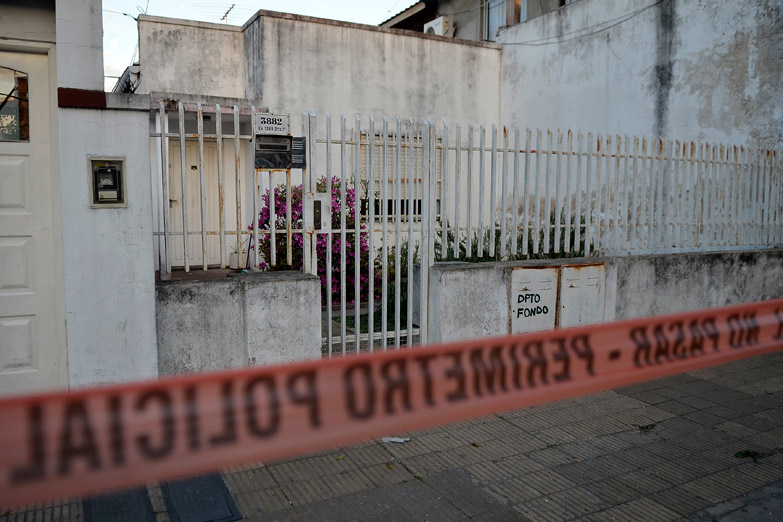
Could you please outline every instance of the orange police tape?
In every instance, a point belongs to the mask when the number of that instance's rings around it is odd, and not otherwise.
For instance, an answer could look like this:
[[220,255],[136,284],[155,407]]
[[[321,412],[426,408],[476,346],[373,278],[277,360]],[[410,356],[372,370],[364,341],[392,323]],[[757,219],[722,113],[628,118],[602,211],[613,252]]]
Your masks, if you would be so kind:
[[0,506],[11,506],[140,484],[252,462],[280,459],[387,435],[575,396],[783,349],[783,299],[738,306],[575,328],[296,363],[163,379],[154,381],[0,400]]

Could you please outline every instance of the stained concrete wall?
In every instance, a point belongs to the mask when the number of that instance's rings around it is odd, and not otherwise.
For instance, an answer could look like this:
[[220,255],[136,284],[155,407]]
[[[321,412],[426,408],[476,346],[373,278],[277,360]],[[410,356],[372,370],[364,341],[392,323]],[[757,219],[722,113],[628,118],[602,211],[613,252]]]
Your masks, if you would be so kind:
[[452,39],[260,10],[243,28],[159,17],[139,16],[141,80],[139,93],[164,92],[258,99],[266,107],[294,112],[304,109],[337,115],[354,113],[481,122],[498,120],[498,105],[500,53],[496,44],[476,42],[455,43]]
[[[783,249],[749,252],[726,252],[592,258],[584,262],[606,262],[606,272],[604,302],[595,304],[602,308],[605,321],[644,317],[783,297]],[[440,263],[432,267],[429,288],[429,324],[432,342],[458,340],[509,334],[510,308],[509,293],[511,268],[523,266],[560,266],[580,263],[577,259],[476,264],[466,263]]]
[[243,274],[237,277],[217,280],[164,282],[156,285],[156,317],[160,375],[168,375],[213,370],[256,364],[265,365],[321,357],[321,330],[320,281],[317,277],[292,271]]
[[56,24],[55,17],[54,0],[11,0],[4,2],[0,9],[0,34],[3,38],[55,43],[55,30]]
[[319,113],[393,115],[465,121],[495,121],[498,117],[498,100],[500,56],[494,44],[475,42],[458,42],[445,38],[279,13],[263,12],[245,25],[247,96],[260,99],[268,106],[296,110],[308,108]]
[[102,13],[102,0],[82,0],[77,2],[70,0],[56,0],[57,79],[57,86],[61,87],[103,91],[104,85]]
[[592,130],[704,140],[778,148],[783,145],[783,59],[783,5],[777,0],[761,0],[752,2],[683,0],[608,2],[600,0],[582,0],[502,32],[498,41],[502,44],[501,115],[522,126]]
[[147,94],[155,91],[245,98],[243,79],[243,44],[241,28],[236,26],[141,15],[138,22],[141,80],[137,92]]
[[[135,110],[126,110],[132,106],[127,97],[109,96],[108,105],[123,107],[123,110],[59,109],[59,139],[64,259],[66,322],[70,385],[79,386],[157,377],[157,350],[155,332],[150,171],[148,98]],[[91,156],[124,158],[127,208],[91,208],[91,194],[89,162]]]
[[783,249],[753,252],[700,253],[671,255],[655,255],[612,259],[617,274],[616,299],[616,319],[624,319],[679,312],[783,297]]

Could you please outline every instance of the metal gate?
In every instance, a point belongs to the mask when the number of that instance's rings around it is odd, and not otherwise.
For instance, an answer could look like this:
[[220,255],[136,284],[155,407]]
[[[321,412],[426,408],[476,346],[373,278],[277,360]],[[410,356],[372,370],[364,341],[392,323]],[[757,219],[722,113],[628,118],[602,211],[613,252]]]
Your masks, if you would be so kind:
[[[451,124],[401,118],[334,117],[302,112],[298,134],[307,139],[307,168],[272,172],[252,168],[256,137],[251,126],[255,108],[162,102],[153,107],[153,157],[160,160],[153,186],[158,187],[156,245],[163,279],[172,271],[172,259],[182,255],[184,271],[196,262],[202,270],[226,267],[230,248],[243,253],[239,268],[270,270],[286,266],[319,276],[322,283],[322,316],[323,354],[330,355],[427,343],[429,268],[436,261],[482,261],[770,248],[783,245],[783,169],[779,152],[697,142],[574,132]],[[214,175],[207,175],[210,160],[215,162]],[[181,157],[172,162],[171,150]]]

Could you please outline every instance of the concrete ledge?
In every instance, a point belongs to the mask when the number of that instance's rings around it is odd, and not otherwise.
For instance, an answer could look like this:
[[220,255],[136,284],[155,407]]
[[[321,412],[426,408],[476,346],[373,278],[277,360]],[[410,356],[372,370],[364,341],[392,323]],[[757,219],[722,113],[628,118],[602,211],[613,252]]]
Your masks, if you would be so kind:
[[156,313],[159,375],[166,375],[215,370],[254,364],[268,364],[320,357],[321,316],[320,311],[320,282],[317,277],[296,272],[267,272],[215,280],[164,282],[156,284]]
[[[491,263],[471,263],[459,262],[434,264],[429,281],[429,329],[431,342],[460,340],[509,334],[511,269],[518,267],[539,267],[606,263],[603,302],[596,302],[595,306],[603,307],[603,321],[637,318],[783,297],[783,249],[768,250],[670,254],[595,258],[579,258]],[[559,295],[557,307],[567,306],[577,295]]]
[[244,289],[244,304],[247,354],[249,363],[266,365],[304,359],[320,357],[321,328],[320,281],[317,276],[307,275],[297,271],[288,272],[264,272],[240,276]]

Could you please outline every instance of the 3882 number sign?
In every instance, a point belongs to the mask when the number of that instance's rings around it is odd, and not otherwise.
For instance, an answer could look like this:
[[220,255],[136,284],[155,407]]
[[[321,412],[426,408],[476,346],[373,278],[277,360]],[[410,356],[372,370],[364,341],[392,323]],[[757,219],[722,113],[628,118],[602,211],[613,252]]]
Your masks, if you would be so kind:
[[278,115],[266,113],[256,113],[254,122],[255,134],[273,134],[290,135],[290,120],[288,115]]

